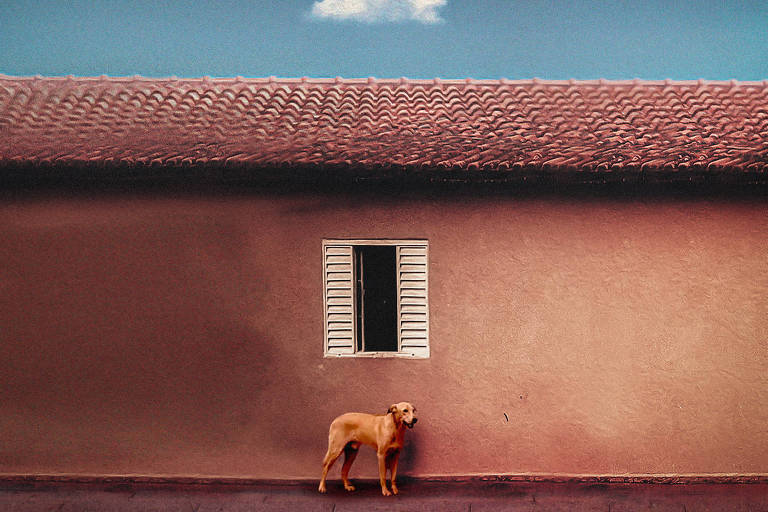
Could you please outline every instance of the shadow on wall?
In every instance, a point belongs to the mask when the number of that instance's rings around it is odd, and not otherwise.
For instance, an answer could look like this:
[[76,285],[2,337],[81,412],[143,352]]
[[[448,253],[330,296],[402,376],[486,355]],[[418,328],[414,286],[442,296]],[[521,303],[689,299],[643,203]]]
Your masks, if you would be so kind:
[[136,205],[129,202],[70,204],[63,200],[20,210],[1,224],[0,276],[5,288],[0,309],[0,324],[5,328],[0,353],[4,362],[0,385],[3,390],[0,445],[13,446],[13,453],[2,454],[0,462],[8,470],[77,473],[193,473],[228,474],[225,453],[255,432],[279,431],[268,415],[260,414],[259,402],[268,402],[272,386],[273,350],[280,344],[244,317],[265,312],[268,276],[248,265],[244,232],[238,226],[165,205]]
[[[399,459],[398,466],[398,474],[400,475],[412,473],[414,469],[419,466],[420,454],[420,448],[422,441],[422,436],[419,431],[419,425],[418,425],[406,433],[403,450]],[[422,421],[421,425],[423,429],[424,424]]]

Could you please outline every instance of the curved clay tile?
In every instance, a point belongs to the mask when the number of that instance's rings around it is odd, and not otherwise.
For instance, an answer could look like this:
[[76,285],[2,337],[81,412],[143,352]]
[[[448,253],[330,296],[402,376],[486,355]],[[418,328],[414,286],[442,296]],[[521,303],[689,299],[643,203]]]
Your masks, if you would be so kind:
[[71,163],[173,165],[198,165],[214,162],[261,167],[276,165],[283,167],[333,165],[352,168],[410,167],[415,169],[518,172],[522,169],[594,171],[631,170],[635,172],[700,170],[709,173],[767,172],[768,168],[768,82],[551,81],[316,79],[246,79],[40,78],[0,77],[0,163]]

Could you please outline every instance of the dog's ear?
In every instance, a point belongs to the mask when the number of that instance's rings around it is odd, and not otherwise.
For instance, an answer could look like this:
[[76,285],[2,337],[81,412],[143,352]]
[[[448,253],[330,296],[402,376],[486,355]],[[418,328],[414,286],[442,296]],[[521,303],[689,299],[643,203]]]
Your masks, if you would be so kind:
[[397,411],[397,406],[398,405],[394,404],[390,406],[387,412],[388,414],[390,413],[395,414]]

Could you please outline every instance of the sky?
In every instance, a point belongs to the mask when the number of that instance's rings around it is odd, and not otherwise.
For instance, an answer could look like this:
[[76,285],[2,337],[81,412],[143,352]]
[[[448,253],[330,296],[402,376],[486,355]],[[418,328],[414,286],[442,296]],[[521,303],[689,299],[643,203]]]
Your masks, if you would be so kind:
[[212,77],[373,77],[513,79],[657,79],[768,80],[768,1],[706,0],[691,1],[491,0],[251,0],[223,1],[137,0],[0,0],[0,73],[10,75],[143,76]]

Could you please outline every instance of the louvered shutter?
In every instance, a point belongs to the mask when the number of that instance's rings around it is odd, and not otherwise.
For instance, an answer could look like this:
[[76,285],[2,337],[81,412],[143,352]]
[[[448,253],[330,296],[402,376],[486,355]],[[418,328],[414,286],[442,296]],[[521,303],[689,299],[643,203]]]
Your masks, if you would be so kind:
[[411,245],[398,244],[396,256],[397,260],[398,314],[399,349],[401,353],[406,353],[416,357],[429,358],[428,331],[429,322],[428,315],[428,270],[427,243],[415,243]]
[[353,247],[349,245],[324,245],[325,313],[325,355],[347,355],[354,354],[354,321],[353,292],[354,288],[353,273]]

